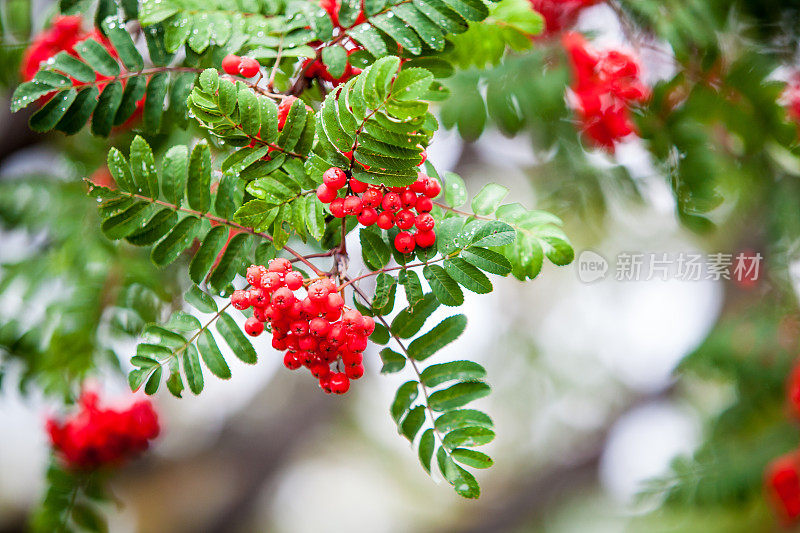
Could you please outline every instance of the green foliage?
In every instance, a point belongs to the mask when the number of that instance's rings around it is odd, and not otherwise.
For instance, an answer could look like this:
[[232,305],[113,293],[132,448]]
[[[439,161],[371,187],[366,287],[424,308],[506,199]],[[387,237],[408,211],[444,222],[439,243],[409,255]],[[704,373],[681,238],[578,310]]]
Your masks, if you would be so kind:
[[[186,110],[183,101],[195,75],[183,69],[170,69],[166,67],[144,68],[144,60],[122,22],[113,16],[103,21],[103,27],[120,58],[113,57],[104,46],[91,37],[75,45],[78,58],[62,51],[40,69],[32,80],[18,86],[12,97],[11,109],[16,112],[42,99],[45,103],[31,116],[30,125],[33,130],[43,132],[55,129],[69,135],[76,134],[91,120],[91,132],[96,135],[107,137],[115,126],[119,126],[128,121],[141,104],[144,130],[156,134],[161,128],[165,113],[178,117],[177,124],[186,122]],[[169,94],[169,110],[163,105]]]
[[56,531],[85,531],[102,533],[108,531],[108,524],[102,512],[102,506],[109,504],[112,498],[105,486],[105,481],[100,473],[89,473],[73,472],[60,467],[53,458],[46,474],[47,489],[42,504],[34,516],[31,525],[31,530],[38,533],[44,533]]
[[428,111],[428,104],[423,100],[431,98],[432,73],[422,68],[400,69],[400,58],[392,56],[381,58],[343,86],[330,93],[325,99],[317,116],[317,143],[306,165],[307,172],[319,183],[323,172],[333,166],[348,169],[355,178],[363,182],[391,186],[410,185],[417,177],[417,166],[421,160],[421,155],[437,126],[436,120]]

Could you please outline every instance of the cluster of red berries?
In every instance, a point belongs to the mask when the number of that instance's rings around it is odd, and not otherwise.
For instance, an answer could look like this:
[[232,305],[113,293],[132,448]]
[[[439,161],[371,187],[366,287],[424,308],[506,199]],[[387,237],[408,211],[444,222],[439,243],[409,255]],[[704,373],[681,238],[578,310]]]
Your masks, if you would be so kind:
[[251,78],[257,75],[260,71],[260,64],[256,59],[248,57],[242,57],[233,54],[229,54],[223,58],[221,65],[224,72],[230,75],[239,75],[245,78]]
[[[268,266],[252,265],[247,269],[246,278],[251,288],[244,290],[235,290],[231,296],[231,303],[234,308],[244,310],[253,307],[254,315],[246,320],[244,329],[247,334],[258,337],[264,330],[266,322],[271,326],[272,346],[277,350],[285,350],[284,365],[293,370],[305,366],[318,381],[325,393],[343,394],[348,391],[351,379],[363,377],[362,352],[366,349],[368,336],[375,330],[374,320],[356,310],[345,308],[344,301],[332,280],[325,278],[307,282],[301,273],[293,270],[291,262],[283,258],[270,260]],[[299,297],[294,293],[306,286],[306,297]]]
[[137,401],[124,410],[118,410],[100,407],[98,396],[95,392],[84,392],[79,399],[80,410],[62,422],[52,419],[47,420],[47,427],[53,447],[69,467],[85,470],[117,464],[138,454],[148,448],[149,441],[157,437],[160,431],[157,414],[148,400]]
[[574,76],[571,92],[571,102],[581,118],[583,131],[596,143],[613,151],[615,143],[635,131],[630,112],[631,105],[646,102],[650,96],[650,90],[640,80],[640,69],[633,57],[618,50],[610,50],[599,52],[590,47],[584,37],[580,33],[571,32],[564,34],[563,43],[569,56]]
[[[772,460],[765,472],[764,481],[768,499],[782,522],[788,526],[800,522],[800,451],[796,450]],[[786,392],[786,398],[790,412],[796,418],[800,418],[800,364],[796,364],[787,381]]]
[[575,24],[578,16],[582,10],[593,5],[600,3],[602,0],[529,0],[533,9],[541,14],[545,24],[544,35],[551,35]]
[[787,109],[789,117],[796,122],[800,122],[800,72],[795,72],[787,83],[781,99]]
[[[394,239],[394,246],[400,253],[411,253],[416,247],[427,248],[435,244],[436,236],[434,231],[435,221],[430,212],[433,206],[432,199],[441,194],[441,185],[436,178],[429,177],[420,172],[416,181],[408,187],[372,186],[348,176],[344,170],[332,166],[323,175],[323,183],[318,188],[316,193],[319,200],[329,205],[330,212],[336,217],[355,216],[360,224],[367,226],[375,224],[381,229],[388,230],[396,226],[401,230]],[[344,196],[339,196],[340,189],[344,191]],[[416,229],[416,233],[411,233],[412,228]]]

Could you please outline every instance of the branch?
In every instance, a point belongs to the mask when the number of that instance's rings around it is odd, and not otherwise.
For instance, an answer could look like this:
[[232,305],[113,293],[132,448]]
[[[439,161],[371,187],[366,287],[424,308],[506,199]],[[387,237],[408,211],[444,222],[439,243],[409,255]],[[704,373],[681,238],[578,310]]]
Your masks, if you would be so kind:
[[427,265],[443,261],[452,256],[446,256],[431,261],[421,262],[386,268],[385,267],[354,278],[347,278],[346,282],[340,286],[338,290],[341,290],[350,285],[362,279],[377,275],[381,273],[412,268]]

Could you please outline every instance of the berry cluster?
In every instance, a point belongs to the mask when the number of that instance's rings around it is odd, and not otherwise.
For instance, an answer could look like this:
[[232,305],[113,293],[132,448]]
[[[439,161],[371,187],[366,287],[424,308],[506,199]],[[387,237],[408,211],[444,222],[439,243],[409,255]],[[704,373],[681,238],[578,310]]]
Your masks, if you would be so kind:
[[47,420],[47,427],[53,447],[70,467],[85,470],[116,464],[133,457],[148,448],[150,440],[154,439],[160,432],[157,414],[148,400],[137,401],[124,410],[104,409],[100,407],[97,394],[93,392],[84,392],[79,400],[80,410],[63,422],[52,419]]
[[[241,311],[253,307],[254,314],[245,323],[245,332],[252,336],[258,336],[264,331],[266,322],[270,325],[273,337],[272,346],[278,350],[285,350],[284,365],[292,370],[305,366],[318,381],[325,393],[343,394],[348,391],[351,379],[357,379],[363,376],[362,354],[375,327],[374,319],[364,316],[356,310],[345,308],[344,300],[331,280],[326,278],[307,282],[301,273],[293,270],[290,262],[282,257],[270,261],[268,266],[252,265],[247,269],[246,278],[251,288],[244,290],[235,290],[231,296],[231,305]],[[306,287],[306,297],[298,297],[294,292]]]
[[[388,230],[396,226],[400,231],[395,238],[394,245],[400,253],[411,253],[416,247],[427,248],[435,244],[436,236],[434,231],[435,221],[430,212],[433,206],[432,199],[440,195],[441,187],[439,181],[420,172],[416,181],[408,187],[372,186],[348,176],[344,170],[332,166],[323,175],[323,183],[318,188],[316,193],[319,200],[329,205],[330,212],[336,217],[355,216],[360,224],[367,226],[375,224],[381,229]],[[344,196],[339,195],[340,190],[344,192]],[[413,227],[417,231],[411,234]]]
[[797,523],[800,518],[800,454],[796,451],[775,459],[769,464],[766,471],[764,480],[769,500],[783,523],[787,526]]
[[784,105],[786,106],[790,119],[796,122],[800,122],[800,72],[793,73],[786,86],[781,99]]
[[533,9],[541,14],[545,24],[544,35],[551,35],[575,24],[580,11],[586,8],[599,3],[602,0],[529,0]]
[[613,151],[615,143],[635,131],[635,126],[631,119],[630,106],[637,103],[644,103],[649,99],[650,91],[639,79],[640,73],[639,67],[634,58],[618,50],[598,52],[591,48],[581,34],[571,32],[564,35],[563,44],[570,58],[574,77],[571,93],[572,105],[580,115],[583,131],[598,144]]
[[260,71],[260,64],[256,59],[248,57],[241,57],[233,54],[229,54],[223,58],[221,65],[224,72],[230,75],[239,75],[245,78],[251,78],[257,75]]

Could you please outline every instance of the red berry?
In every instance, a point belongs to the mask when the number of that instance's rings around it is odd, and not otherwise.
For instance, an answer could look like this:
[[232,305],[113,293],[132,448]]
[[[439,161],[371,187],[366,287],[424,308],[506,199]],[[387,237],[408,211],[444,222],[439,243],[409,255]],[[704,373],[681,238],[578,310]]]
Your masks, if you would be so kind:
[[377,188],[373,187],[369,187],[362,195],[362,206],[376,208],[381,205],[381,201],[383,197],[383,193]]
[[322,303],[327,301],[328,296],[330,293],[330,287],[325,283],[321,279],[310,284],[308,288],[308,297],[312,302],[317,303]]
[[288,288],[293,291],[299,289],[303,284],[303,277],[301,273],[296,271],[293,271],[286,274],[284,280]]
[[415,220],[415,216],[410,210],[404,209],[397,213],[395,217],[395,223],[399,229],[403,230],[407,230],[413,227]]
[[433,229],[435,225],[435,221],[433,217],[430,213],[424,213],[418,215],[415,220],[415,225],[417,229],[423,232],[434,230]]
[[322,318],[317,317],[312,319],[309,323],[309,330],[310,334],[316,337],[327,337],[331,327],[328,321]]
[[403,232],[398,233],[394,240],[394,245],[397,250],[402,253],[409,253],[413,251],[415,247],[415,238],[411,233],[403,231]]
[[264,324],[254,317],[251,317],[246,320],[244,327],[245,332],[249,335],[254,337],[259,335],[263,332],[264,328]]
[[388,230],[394,227],[394,216],[390,212],[384,211],[378,216],[377,220],[377,224],[380,229]]
[[295,320],[297,321],[292,322],[290,326],[290,330],[293,334],[301,337],[307,335],[309,331],[309,325],[307,321],[299,320]]
[[357,196],[353,195],[350,195],[345,197],[343,205],[343,211],[345,215],[357,215],[361,211],[362,205],[361,199]]
[[282,130],[290,112],[292,106],[297,99],[297,97],[293,96],[288,96],[282,99],[278,107],[278,129]]
[[350,188],[353,193],[359,194],[364,192],[368,189],[368,184],[355,179],[350,179]]
[[374,332],[375,328],[375,322],[373,318],[369,316],[364,316],[363,319],[364,328],[364,332],[365,336],[369,336]]
[[255,288],[251,288],[248,292],[249,302],[250,300],[251,305],[259,307],[266,307],[269,303],[269,297],[267,292],[262,289]]
[[351,366],[358,365],[362,364],[363,359],[363,355],[361,352],[343,351],[341,356],[343,363],[347,366]]
[[241,60],[239,56],[232,54],[228,54],[222,61],[221,65],[224,72],[230,75],[239,75],[239,68]]
[[250,307],[251,303],[250,304],[249,292],[244,290],[235,290],[231,296],[231,303],[234,308],[240,310],[244,310]]
[[248,283],[252,286],[256,287],[260,287],[261,281],[261,276],[268,270],[262,265],[252,265],[247,268],[246,275],[246,279]]
[[377,221],[379,216],[377,212],[374,208],[368,207],[364,207],[360,212],[357,217],[359,223],[365,226],[369,226],[373,225]]
[[281,287],[273,293],[271,302],[273,306],[279,309],[288,309],[292,307],[296,300],[296,298],[291,290],[285,287]]
[[318,306],[310,297],[307,297],[300,302],[300,316],[309,319],[316,316],[321,312]]
[[246,78],[250,78],[255,76],[259,73],[260,69],[260,65],[258,61],[252,58],[246,57],[242,57],[239,66],[239,74]]
[[329,343],[335,346],[338,346],[346,342],[346,337],[347,337],[344,324],[338,322],[331,325],[327,337]]
[[299,338],[298,345],[300,349],[311,352],[316,350],[318,346],[318,341],[313,337],[309,335],[304,336]]
[[333,391],[332,390],[330,379],[330,375],[320,379],[319,382],[320,387],[322,388],[324,392],[329,394]]
[[327,377],[330,373],[330,369],[328,365],[324,363],[320,362],[314,364],[309,367],[309,369],[312,375],[317,378],[323,378]]
[[436,178],[428,178],[425,188],[424,195],[430,198],[434,198],[438,196],[441,191],[441,185]]
[[329,380],[331,392],[338,394],[342,394],[346,393],[349,389],[349,379],[345,373],[340,372],[336,372],[331,374]]
[[403,208],[407,209],[415,207],[417,200],[417,194],[409,189],[407,189],[400,194],[401,201]]
[[342,318],[342,322],[348,332],[351,332],[357,328],[361,327],[363,323],[363,318],[360,312],[353,309],[349,309],[344,312]]
[[264,313],[268,320],[268,321],[272,323],[274,328],[276,322],[282,319],[282,312],[277,308],[269,304],[265,309]]
[[284,282],[280,273],[272,271],[266,273],[262,275],[261,282],[261,286],[268,291],[274,291],[281,287]]
[[335,198],[330,204],[329,208],[332,215],[337,218],[342,218],[345,216],[344,209],[344,198]]
[[281,351],[287,349],[287,341],[286,337],[281,337],[273,335],[272,343],[272,347],[277,350]]
[[319,200],[323,203],[331,203],[337,196],[337,191],[333,188],[325,184],[321,184],[317,189],[316,194]]
[[419,171],[417,179],[410,185],[412,191],[418,194],[424,194],[426,188],[427,182],[429,178],[423,173]]
[[334,292],[329,294],[326,301],[326,308],[328,312],[340,312],[344,305],[344,299],[338,293]]
[[400,195],[394,192],[390,192],[384,196],[381,203],[381,207],[386,211],[393,212],[400,210],[402,206]]
[[419,164],[416,166],[420,166],[424,164],[427,159],[427,154],[426,150],[423,150],[421,153],[421,160]]
[[343,187],[347,184],[347,175],[342,169],[335,167],[331,167],[323,173],[323,183],[329,187],[335,190],[341,189]]
[[424,213],[432,211],[433,205],[431,199],[425,196],[418,196],[416,203],[416,211],[419,213]]
[[268,272],[275,272],[284,274],[289,272],[292,270],[292,266],[291,262],[287,259],[283,258],[276,258],[269,261],[268,268]]
[[366,349],[367,345],[367,338],[359,336],[355,336],[348,339],[347,346],[348,350],[355,352],[362,352]]
[[337,311],[333,310],[335,311],[327,311],[324,317],[325,319],[332,323],[338,320],[341,316],[341,311]]
[[291,370],[299,369],[302,365],[302,362],[297,358],[295,353],[287,352],[284,356],[283,362],[285,367]]
[[359,364],[357,365],[353,365],[345,367],[345,372],[347,377],[352,380],[356,380],[360,378],[364,375],[364,369],[363,365]]
[[427,248],[433,246],[436,240],[436,235],[434,231],[419,231],[415,234],[414,238],[417,245],[422,248]]

